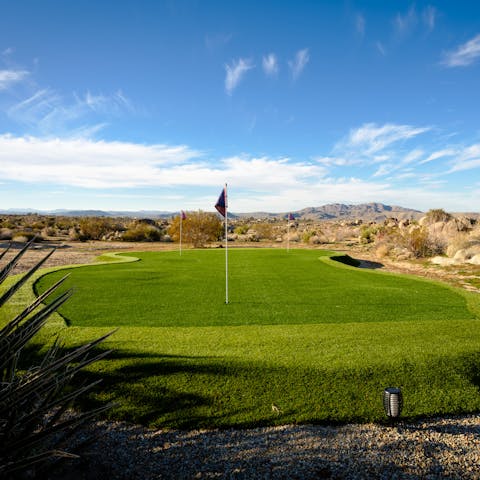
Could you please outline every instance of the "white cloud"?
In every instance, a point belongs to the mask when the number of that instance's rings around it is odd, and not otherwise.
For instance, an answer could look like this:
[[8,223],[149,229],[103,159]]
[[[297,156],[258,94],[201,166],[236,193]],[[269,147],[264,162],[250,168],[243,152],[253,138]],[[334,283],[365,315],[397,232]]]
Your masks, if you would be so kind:
[[394,166],[393,166],[390,164],[383,164],[385,165],[380,165],[380,166],[377,170],[373,175],[373,177],[376,177],[388,175],[394,170]]
[[452,167],[448,173],[450,173],[480,168],[480,144],[475,144],[464,148],[456,154],[454,161],[452,163]]
[[421,149],[415,149],[406,154],[401,163],[403,165],[409,164],[416,161],[417,160],[424,155],[424,151]]
[[160,187],[189,185],[202,187],[210,185],[221,185],[227,178],[243,188],[270,190],[276,188],[299,187],[306,183],[322,178],[327,173],[324,168],[315,164],[297,162],[293,162],[286,158],[274,159],[266,157],[255,158],[238,156],[221,159],[212,165],[203,160],[202,154],[185,146],[144,145],[121,142],[109,142],[84,139],[45,139],[33,137],[16,137],[4,134],[0,139],[0,179],[38,184],[51,184],[90,188],[130,188],[154,186]]
[[329,156],[322,156],[320,157],[315,157],[314,160],[320,164],[322,165],[329,166],[345,166],[352,165],[352,161],[341,157]]
[[448,67],[458,67],[471,65],[473,63],[480,57],[480,33],[473,38],[465,43],[459,46],[456,50],[446,53],[442,62],[442,64]]
[[291,71],[293,79],[295,80],[299,78],[310,59],[309,52],[308,48],[300,50],[296,53],[294,60],[288,61],[289,67]]
[[456,151],[452,149],[444,149],[433,152],[425,159],[418,163],[423,164],[431,162],[436,160],[440,158],[447,157],[455,155]]
[[179,163],[187,162],[201,154],[183,146],[172,147],[163,145],[146,146],[132,143],[95,141],[83,139],[45,139],[33,137],[16,137],[3,134],[0,138],[0,178],[31,183],[46,183],[94,188],[110,188],[155,185],[161,183],[161,170],[166,164],[173,171]]
[[26,78],[29,74],[29,72],[25,70],[0,70],[0,91],[8,89],[12,85],[20,82]]
[[254,65],[250,59],[241,58],[237,60],[232,60],[231,64],[225,66],[226,73],[225,82],[225,87],[227,94],[231,95],[233,91],[238,85],[244,76],[250,69],[254,68]]
[[278,60],[275,54],[271,53],[266,56],[263,56],[262,61],[262,66],[264,71],[266,75],[271,76],[273,76],[277,74],[279,70]]

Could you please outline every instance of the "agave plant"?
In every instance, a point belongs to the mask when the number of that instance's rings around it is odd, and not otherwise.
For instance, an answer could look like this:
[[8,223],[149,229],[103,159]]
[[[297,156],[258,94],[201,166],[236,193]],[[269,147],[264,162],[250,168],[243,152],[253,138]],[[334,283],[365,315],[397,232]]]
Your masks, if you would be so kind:
[[[71,296],[71,291],[60,294],[47,305],[42,303],[54,293],[67,277],[67,275],[55,284],[6,324],[0,325],[0,338],[0,478],[15,478],[28,471],[30,475],[43,464],[56,458],[71,458],[76,456],[64,448],[68,435],[77,427],[111,406],[109,405],[87,412],[74,414],[69,411],[72,402],[80,395],[92,389],[99,382],[95,382],[80,387],[71,385],[72,379],[77,372],[92,363],[106,356],[110,352],[94,353],[95,347],[111,334],[69,351],[63,351],[57,339],[38,364],[20,367],[20,361],[26,345],[39,331],[53,312]],[[45,262],[54,253],[54,248],[46,256],[0,295],[0,309]],[[2,284],[31,245],[33,240],[24,246],[0,271],[0,284]],[[0,254],[0,260],[4,257],[10,246]]]

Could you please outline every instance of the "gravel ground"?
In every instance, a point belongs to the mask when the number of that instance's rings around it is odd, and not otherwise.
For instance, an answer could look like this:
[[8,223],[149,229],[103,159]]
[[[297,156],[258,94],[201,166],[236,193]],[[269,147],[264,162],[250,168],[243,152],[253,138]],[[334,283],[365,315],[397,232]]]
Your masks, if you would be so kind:
[[97,438],[88,446],[81,459],[51,479],[85,480],[104,479],[132,480],[141,479],[302,479],[332,478],[337,479],[480,479],[480,414],[455,418],[430,419],[413,423],[400,423],[394,427],[371,424],[336,426],[288,426],[238,430],[183,431],[156,431],[116,422],[98,422],[81,431],[78,438],[85,439],[93,435]]

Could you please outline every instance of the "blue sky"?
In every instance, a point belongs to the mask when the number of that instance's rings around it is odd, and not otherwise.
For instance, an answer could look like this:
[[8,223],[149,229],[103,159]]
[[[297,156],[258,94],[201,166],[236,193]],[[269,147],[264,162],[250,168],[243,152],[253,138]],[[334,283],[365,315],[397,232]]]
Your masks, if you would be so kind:
[[361,203],[374,201],[420,209],[443,208],[449,211],[480,211],[480,1],[405,2],[401,1],[259,1],[32,1],[13,2],[0,0],[0,208],[140,210],[212,209],[224,182],[229,182],[229,210],[285,212],[328,203]]

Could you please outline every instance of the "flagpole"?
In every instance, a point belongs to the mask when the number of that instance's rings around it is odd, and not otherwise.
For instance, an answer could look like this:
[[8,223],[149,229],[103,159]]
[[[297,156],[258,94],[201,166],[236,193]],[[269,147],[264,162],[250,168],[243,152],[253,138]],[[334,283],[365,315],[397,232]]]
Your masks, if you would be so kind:
[[227,183],[225,183],[225,255],[226,277],[226,298],[225,303],[228,304],[228,250],[228,225],[227,227],[228,221],[228,206],[227,187]]
[[182,229],[183,217],[183,213],[181,210],[180,215],[180,238],[179,249],[180,257],[182,254]]
[[289,252],[290,232],[290,213],[287,218],[288,218],[287,223],[287,252]]

